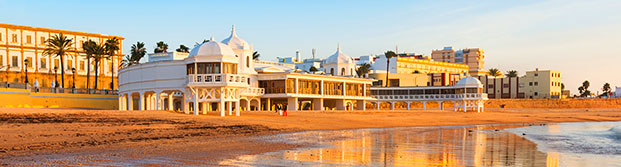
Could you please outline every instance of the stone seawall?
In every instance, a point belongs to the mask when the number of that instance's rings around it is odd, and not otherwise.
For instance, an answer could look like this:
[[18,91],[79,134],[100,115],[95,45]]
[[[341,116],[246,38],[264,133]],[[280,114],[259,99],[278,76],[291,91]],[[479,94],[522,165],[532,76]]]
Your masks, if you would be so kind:
[[615,99],[491,99],[485,102],[485,108],[501,108],[501,105],[504,105],[504,108],[621,108],[621,101],[620,97]]

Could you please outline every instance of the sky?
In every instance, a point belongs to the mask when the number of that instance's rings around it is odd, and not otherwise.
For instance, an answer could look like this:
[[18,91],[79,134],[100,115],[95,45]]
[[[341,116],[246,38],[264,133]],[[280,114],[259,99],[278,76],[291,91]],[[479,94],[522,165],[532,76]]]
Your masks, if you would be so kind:
[[231,26],[235,24],[238,35],[250,43],[261,55],[262,60],[274,61],[278,57],[295,56],[295,51],[300,50],[303,58],[310,58],[312,48],[316,48],[318,57],[325,58],[334,53],[338,43],[344,53],[354,57],[372,54],[380,54],[397,46],[401,52],[431,55],[432,50],[452,45],[455,49],[468,48],[481,48],[485,50],[485,69],[496,68],[502,71],[517,70],[520,75],[535,68],[561,71],[564,84],[574,94],[584,80],[591,81],[590,91],[595,92],[600,91],[604,83],[610,83],[612,87],[621,86],[621,35],[621,0],[593,0],[583,1],[561,0],[544,1],[540,0],[514,0],[498,1],[492,0],[448,1],[369,1],[355,0],[325,1],[321,0],[309,1],[185,1],[181,0],[173,1],[118,1],[114,0],[98,1],[65,0],[59,1],[0,0],[0,22],[4,23],[124,36],[123,52],[128,55],[131,44],[144,41],[149,52],[153,51],[156,42],[163,41],[169,44],[169,50],[175,50],[181,43],[192,48],[195,43],[214,36],[216,40],[221,41],[230,35]]

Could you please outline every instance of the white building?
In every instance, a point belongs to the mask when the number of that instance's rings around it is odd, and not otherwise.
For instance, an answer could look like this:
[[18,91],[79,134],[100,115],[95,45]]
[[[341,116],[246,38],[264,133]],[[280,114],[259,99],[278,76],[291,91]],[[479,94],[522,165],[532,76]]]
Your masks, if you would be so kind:
[[621,98],[621,87],[616,87],[615,93],[615,97],[617,98]]
[[186,58],[178,59],[172,54],[160,55],[162,60],[135,65],[121,69],[119,73],[119,109],[124,110],[176,110],[197,115],[201,113],[205,114],[210,111],[218,111],[222,117],[228,112],[231,116],[234,109],[238,116],[241,110],[273,110],[277,108],[287,108],[291,110],[351,110],[355,109],[364,110],[365,102],[373,99],[369,92],[373,80],[360,78],[346,77],[351,75],[355,66],[351,58],[342,53],[337,48],[337,53],[326,61],[327,65],[335,69],[346,69],[340,76],[337,72],[334,76],[296,73],[293,65],[287,65],[280,63],[256,61],[252,60],[252,46],[242,39],[237,37],[234,26],[230,37],[219,43],[213,39],[192,49]]
[[354,60],[346,54],[341,51],[340,46],[341,45],[337,45],[337,49],[336,53],[331,56],[327,58],[323,61],[323,69],[325,73],[330,75],[337,76],[354,76],[356,75],[355,70],[356,70],[356,66]]

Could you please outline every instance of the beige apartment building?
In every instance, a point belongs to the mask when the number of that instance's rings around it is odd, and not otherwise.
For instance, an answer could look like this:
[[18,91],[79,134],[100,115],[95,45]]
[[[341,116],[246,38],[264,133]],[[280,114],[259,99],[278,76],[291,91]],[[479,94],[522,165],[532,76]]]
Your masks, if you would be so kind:
[[[467,75],[469,69],[468,65],[446,62],[436,61],[414,56],[400,56],[391,58],[389,72],[392,73],[388,76],[394,81],[399,80],[408,80],[404,82],[399,81],[399,86],[446,86],[456,84],[459,80]],[[385,83],[386,57],[382,55],[374,61],[375,62],[372,67],[375,70],[371,73],[383,73],[382,77],[373,78],[379,81],[376,81]],[[427,78],[423,85],[421,83],[418,79],[414,80],[419,77],[416,75],[404,75],[406,74],[425,74]],[[398,78],[394,78],[391,76],[403,76]],[[391,81],[391,85],[396,85]]]
[[[4,24],[0,23],[0,82],[19,83],[25,83],[25,74],[27,70],[29,84],[34,86],[35,80],[42,87],[49,87],[56,76],[58,82],[61,82],[61,70],[65,70],[65,88],[71,88],[74,76],[72,68],[75,68],[75,84],[76,88],[86,88],[87,61],[81,44],[86,41],[91,40],[101,44],[107,40],[115,37],[119,39],[120,49],[114,59],[103,60],[99,66],[99,75],[98,88],[110,89],[110,83],[112,83],[113,69],[115,78],[118,73],[118,68],[123,56],[121,52],[124,38],[119,36],[80,32],[18,25]],[[68,38],[73,40],[73,47],[76,51],[69,52],[64,58],[65,69],[60,69],[60,58],[56,56],[46,56],[41,53],[46,47],[45,41],[61,32]],[[94,70],[95,64],[91,59],[91,87],[93,87],[95,74]],[[114,88],[118,87],[115,79]],[[24,63],[26,59],[30,63]],[[59,68],[54,71],[54,67]],[[111,62],[114,61],[114,66]]]
[[563,98],[567,96],[562,96],[561,85],[561,72],[552,70],[539,70],[537,69],[533,71],[527,71],[525,75],[518,77],[493,77],[485,75],[486,76],[476,76],[484,86],[484,92],[488,94],[488,98]]
[[486,70],[484,70],[484,50],[479,48],[469,48],[458,50],[454,50],[453,47],[445,47],[441,50],[432,50],[432,59],[436,61],[454,63],[468,65],[469,69],[468,71],[471,76],[477,76],[486,75]]

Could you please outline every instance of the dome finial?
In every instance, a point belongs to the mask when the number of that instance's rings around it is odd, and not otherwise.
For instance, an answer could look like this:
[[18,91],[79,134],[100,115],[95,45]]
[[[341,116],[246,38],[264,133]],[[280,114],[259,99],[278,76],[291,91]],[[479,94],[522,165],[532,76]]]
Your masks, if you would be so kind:
[[236,36],[235,26],[233,23],[232,28],[232,33],[231,31],[232,36]]
[[340,52],[340,43],[337,43],[337,51]]
[[210,39],[211,42],[215,42],[214,36],[212,35]]

